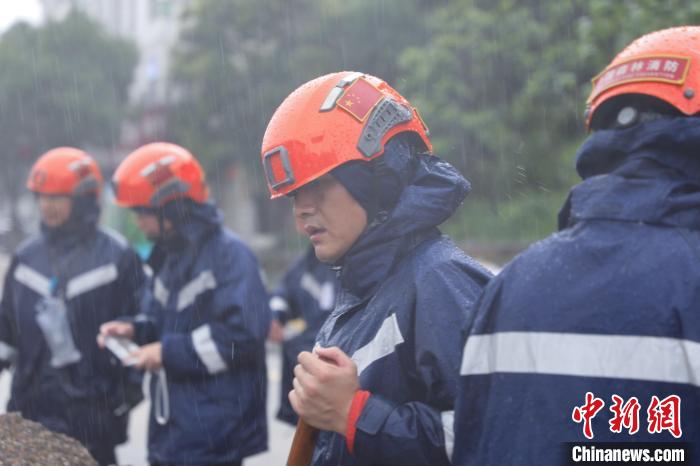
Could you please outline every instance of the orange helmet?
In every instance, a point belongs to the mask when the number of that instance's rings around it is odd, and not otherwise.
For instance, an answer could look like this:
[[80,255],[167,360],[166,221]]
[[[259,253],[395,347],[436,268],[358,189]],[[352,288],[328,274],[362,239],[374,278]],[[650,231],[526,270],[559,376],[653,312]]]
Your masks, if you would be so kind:
[[318,178],[340,165],[353,160],[369,161],[382,155],[387,141],[398,133],[412,132],[428,152],[432,152],[432,146],[428,137],[428,130],[414,107],[402,96],[384,81],[373,76],[361,73],[344,71],[319,77],[303,85],[290,94],[276,110],[267,127],[262,144],[262,161],[272,199],[286,194]]
[[203,169],[191,153],[182,147],[171,143],[158,142],[145,145],[132,152],[121,162],[112,179],[117,205],[131,208],[136,207],[159,208],[169,201],[180,198],[188,198],[200,203],[204,202],[210,197]]
[[27,188],[33,192],[43,194],[76,196],[91,193],[98,197],[102,187],[103,179],[96,162],[84,151],[70,147],[59,147],[45,153],[33,164],[26,184]]
[[592,80],[592,91],[588,99],[588,108],[586,118],[586,124],[589,129],[598,109],[615,97],[632,94],[648,96],[664,102],[683,114],[692,115],[700,112],[700,27],[677,27],[649,33],[637,39],[620,52],[604,70]]

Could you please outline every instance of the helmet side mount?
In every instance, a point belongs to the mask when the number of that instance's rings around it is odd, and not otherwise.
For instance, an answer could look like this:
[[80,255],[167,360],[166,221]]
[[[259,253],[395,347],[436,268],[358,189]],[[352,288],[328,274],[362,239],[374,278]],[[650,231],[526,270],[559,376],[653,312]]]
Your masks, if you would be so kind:
[[276,191],[285,186],[295,182],[288,152],[284,146],[278,146],[265,153],[263,157],[263,167],[269,184],[272,189]]
[[400,124],[410,121],[412,117],[411,110],[392,99],[385,97],[375,108],[363,129],[358,142],[357,148],[365,157],[370,158],[382,150],[382,139],[391,129]]

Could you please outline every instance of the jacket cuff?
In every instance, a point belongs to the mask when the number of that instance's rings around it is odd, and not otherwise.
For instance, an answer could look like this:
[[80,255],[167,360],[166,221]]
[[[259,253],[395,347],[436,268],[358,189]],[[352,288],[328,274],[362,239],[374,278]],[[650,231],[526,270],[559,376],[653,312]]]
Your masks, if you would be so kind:
[[174,374],[181,373],[189,373],[194,372],[193,368],[198,363],[198,359],[193,348],[191,337],[190,333],[176,334],[170,334],[163,335],[162,342],[162,363],[164,368],[168,371]]
[[119,321],[128,322],[132,324],[134,328],[134,335],[133,339],[136,344],[143,345],[154,342],[158,340],[156,329],[154,322],[150,320],[142,318],[142,315],[138,315],[133,317],[122,317],[118,319]]
[[354,451],[354,442],[356,431],[356,424],[371,394],[369,391],[358,390],[355,394],[352,401],[348,417],[346,432],[346,440],[347,448],[352,455]]
[[372,394],[367,400],[356,424],[356,430],[353,448],[355,457],[359,463],[371,463],[381,449],[382,437],[381,433],[384,429],[388,418],[395,410],[397,405],[388,399],[380,395]]

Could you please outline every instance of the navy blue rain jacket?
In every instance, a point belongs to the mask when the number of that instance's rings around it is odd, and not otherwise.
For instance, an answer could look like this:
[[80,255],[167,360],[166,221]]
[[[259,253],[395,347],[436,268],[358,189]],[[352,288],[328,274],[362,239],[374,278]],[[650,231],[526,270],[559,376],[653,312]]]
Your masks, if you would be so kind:
[[164,254],[154,270],[153,285],[153,304],[135,320],[136,340],[140,344],[156,341],[162,342],[164,376],[152,375],[150,386],[152,403],[149,433],[149,462],[201,465],[236,461],[267,449],[267,431],[265,411],[266,389],[266,376],[264,343],[270,321],[268,297],[261,280],[260,271],[255,256],[234,234],[222,227],[220,214],[214,205],[191,203],[185,220],[177,228],[182,241],[163,250],[157,245],[153,255]]
[[280,407],[277,414],[277,418],[288,423],[296,425],[298,418],[289,401],[288,394],[293,388],[294,368],[297,363],[297,357],[300,352],[312,350],[319,330],[334,306],[337,287],[335,272],[326,264],[322,263],[316,258],[313,248],[309,247],[305,253],[294,262],[271,297],[270,307],[277,320],[284,324],[293,319],[302,319],[304,324],[303,330],[287,338],[289,332],[285,332],[285,339],[282,344],[282,375],[280,395]]
[[[0,366],[14,365],[11,395],[7,410],[18,411],[26,418],[40,422],[49,429],[67,434],[79,440],[91,450],[108,450],[125,441],[128,416],[133,394],[140,394],[139,384],[130,383],[126,369],[107,351],[101,351],[95,342],[101,324],[138,311],[139,298],[146,281],[140,259],[116,233],[95,227],[99,210],[96,204],[91,204],[92,213],[85,218],[75,219],[72,214],[70,228],[46,229],[24,242],[15,253],[5,277],[2,301],[0,305]],[[36,320],[36,305],[46,297],[63,295],[73,340],[82,357],[79,361],[60,368],[51,367],[51,351]],[[80,211],[78,203],[74,203],[74,212]]]
[[[568,464],[566,457],[572,453],[561,442],[585,442],[584,424],[573,421],[574,408],[584,405],[587,391],[606,403],[592,420],[593,442],[661,442],[682,441],[693,442],[693,459],[687,464],[700,464],[700,364],[700,320],[698,316],[700,286],[700,118],[675,118],[646,123],[624,130],[595,132],[578,151],[577,169],[584,181],[573,189],[560,215],[561,231],[530,247],[510,264],[489,284],[478,306],[477,315],[465,344],[456,414],[455,464],[462,466]],[[677,439],[667,429],[649,434],[648,409],[652,405],[652,419],[658,419],[651,397],[663,400],[672,394],[681,397],[680,422],[682,437]],[[638,433],[611,432],[613,394],[627,401],[636,396],[640,406]]]
[[[437,157],[421,154],[415,155],[413,171],[404,165],[400,178],[409,180],[396,205],[384,221],[375,221],[354,244],[344,258],[339,274],[340,289],[335,308],[318,335],[317,342],[324,347],[337,346],[353,358],[358,367],[360,387],[372,392],[358,420],[353,455],[348,450],[345,437],[333,432],[323,431],[319,434],[312,465],[425,465],[436,466],[448,464],[452,448],[452,416],[457,387],[461,347],[461,328],[471,320],[473,306],[490,274],[438,231],[437,226],[451,216],[469,191],[469,184],[452,166]],[[396,170],[395,158],[386,160],[390,170]],[[410,150],[404,145],[393,150]]]

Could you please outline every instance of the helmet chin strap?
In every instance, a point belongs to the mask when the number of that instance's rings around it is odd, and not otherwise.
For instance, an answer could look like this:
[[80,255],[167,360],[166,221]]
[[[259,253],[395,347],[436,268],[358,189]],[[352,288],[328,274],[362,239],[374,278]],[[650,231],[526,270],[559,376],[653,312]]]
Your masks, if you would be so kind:
[[177,232],[173,225],[170,230],[166,229],[165,223],[166,219],[165,215],[162,209],[158,209],[157,214],[159,233],[156,241],[164,245],[168,243],[170,239],[174,238]]
[[158,229],[158,236],[157,241],[162,241],[164,240],[166,235],[165,224],[165,217],[163,212],[162,209],[158,209],[157,211]]
[[[182,250],[187,245],[187,240],[180,228],[183,219],[188,215],[185,210],[178,210],[187,208],[181,205],[175,214],[178,219],[173,218],[166,215],[166,208],[164,207],[157,209],[156,214],[158,221],[159,236],[155,241],[165,250],[173,252]],[[169,223],[169,228],[166,224],[166,219]],[[170,214],[172,217],[173,213],[171,208]]]
[[372,191],[373,189],[372,199],[374,200],[372,208],[372,212],[368,212],[368,217],[370,215],[368,229],[385,222],[388,216],[388,208],[382,196],[382,182],[391,174],[382,157],[380,157],[371,161],[373,174],[372,179]]

